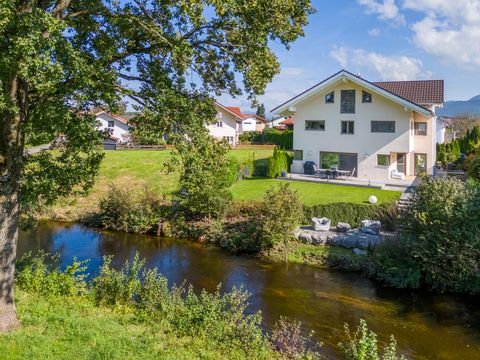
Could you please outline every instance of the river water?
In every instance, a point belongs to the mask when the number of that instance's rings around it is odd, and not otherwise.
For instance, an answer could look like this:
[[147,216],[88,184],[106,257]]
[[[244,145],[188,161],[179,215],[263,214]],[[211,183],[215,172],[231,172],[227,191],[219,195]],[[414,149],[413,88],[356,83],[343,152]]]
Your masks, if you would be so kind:
[[402,352],[412,359],[480,359],[480,298],[464,298],[446,295],[435,295],[418,292],[395,290],[383,287],[359,275],[325,270],[303,265],[270,264],[258,259],[229,255],[217,248],[207,248],[193,242],[96,230],[73,224],[45,222],[35,229],[21,232],[18,247],[18,255],[39,249],[60,254],[61,265],[70,264],[75,256],[79,259],[89,258],[88,271],[92,276],[97,272],[104,255],[114,255],[114,266],[120,266],[128,259],[132,259],[137,250],[148,267],[156,267],[173,283],[179,284],[185,280],[196,288],[216,289],[218,283],[222,283],[225,290],[242,285],[252,294],[250,301],[250,311],[262,310],[265,327],[270,327],[281,315],[301,321],[308,329],[315,331],[315,337],[324,344],[323,348],[327,354],[336,355],[335,345],[343,338],[343,323],[348,322],[352,327],[357,324],[360,318],[367,320],[369,327],[377,333],[380,341],[386,340],[389,334],[394,334]]

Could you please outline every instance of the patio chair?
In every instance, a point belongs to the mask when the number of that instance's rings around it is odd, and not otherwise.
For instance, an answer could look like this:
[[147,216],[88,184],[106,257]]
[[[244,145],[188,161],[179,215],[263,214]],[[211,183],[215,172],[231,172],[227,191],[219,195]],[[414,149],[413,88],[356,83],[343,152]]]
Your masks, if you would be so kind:
[[349,177],[354,177],[355,171],[356,171],[356,167],[355,169],[354,167],[349,175],[347,175],[347,179],[351,178]]
[[392,179],[396,179],[403,180],[405,178],[405,174],[402,172],[397,171],[399,170],[393,169],[391,172],[391,177]]

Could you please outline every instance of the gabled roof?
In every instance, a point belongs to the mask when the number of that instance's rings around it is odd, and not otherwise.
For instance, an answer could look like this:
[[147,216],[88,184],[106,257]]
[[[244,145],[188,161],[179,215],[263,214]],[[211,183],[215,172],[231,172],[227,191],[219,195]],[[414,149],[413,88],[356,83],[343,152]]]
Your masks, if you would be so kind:
[[280,113],[315,94],[338,81],[347,80],[354,82],[371,91],[379,94],[404,106],[409,109],[428,116],[432,115],[431,111],[418,104],[391,91],[383,88],[345,70],[342,70],[310,88],[273,109],[272,112]]
[[239,116],[242,117],[242,113],[239,107],[225,107],[229,110]]
[[289,117],[285,120],[281,121],[280,124],[287,125],[294,125],[295,121],[293,117],[289,116],[291,117]]
[[260,121],[266,123],[267,123],[267,120],[264,118],[256,114],[246,114],[242,113],[242,115],[243,119],[254,118],[255,118]]
[[128,120],[120,116],[109,113],[101,109],[97,109],[99,110],[94,111],[94,115],[98,116],[99,115],[103,113],[104,113],[109,116],[117,120],[122,123],[127,124],[128,124]]
[[442,104],[444,101],[444,80],[418,80],[416,81],[400,81],[378,82],[373,82],[373,84],[417,104]]
[[[238,118],[239,120],[243,120],[243,118],[240,111],[240,108],[236,107],[227,107],[223,105],[218,102],[215,102],[215,103],[217,106]],[[238,109],[238,112],[231,110],[232,109]]]

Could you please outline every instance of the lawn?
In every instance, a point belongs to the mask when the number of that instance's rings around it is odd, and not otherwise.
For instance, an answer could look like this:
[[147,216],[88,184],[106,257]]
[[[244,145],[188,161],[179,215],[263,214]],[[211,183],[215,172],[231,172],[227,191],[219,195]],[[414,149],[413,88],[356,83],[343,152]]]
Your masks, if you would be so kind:
[[[94,187],[88,196],[64,199],[57,204],[47,216],[62,220],[75,220],[85,212],[95,209],[99,201],[107,192],[111,185],[129,189],[135,192],[146,186],[155,192],[167,196],[177,189],[178,181],[178,172],[166,173],[165,163],[172,157],[170,151],[107,151],[101,167],[99,176]],[[349,202],[364,203],[371,194],[378,196],[380,203],[399,199],[400,193],[396,192],[365,188],[292,181],[291,186],[298,191],[303,202],[308,205],[336,202]],[[261,200],[266,189],[273,185],[279,184],[280,180],[268,179],[241,180],[232,186],[232,192],[235,200]],[[265,161],[272,154],[273,149],[239,149],[231,150],[230,154],[241,161],[253,156],[256,160]]]
[[[131,311],[114,310],[95,306],[86,299],[76,298],[33,295],[17,289],[16,293],[17,311],[22,324],[20,329],[4,335],[0,335],[0,359],[149,359],[240,359],[249,357],[235,344],[223,346],[205,337],[183,337],[176,335],[172,328],[160,322],[156,323],[141,322]],[[265,358],[276,358],[275,354],[265,348]]]
[[[291,187],[297,191],[303,203],[310,206],[320,204],[340,202],[367,203],[369,195],[375,195],[378,199],[378,203],[391,202],[399,199],[401,192],[383,190],[371,188],[329,184],[297,181],[288,181]],[[256,178],[239,181],[232,186],[232,191],[233,195],[236,200],[257,200],[261,199],[268,188],[283,183],[284,180]]]

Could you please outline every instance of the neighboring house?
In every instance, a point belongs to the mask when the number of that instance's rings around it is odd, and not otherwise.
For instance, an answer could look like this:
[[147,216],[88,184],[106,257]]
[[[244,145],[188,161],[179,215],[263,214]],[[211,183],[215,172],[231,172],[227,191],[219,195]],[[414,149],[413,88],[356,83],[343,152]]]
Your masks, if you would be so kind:
[[347,71],[342,70],[272,110],[284,116],[295,115],[295,121],[293,145],[294,151],[293,172],[302,174],[304,161],[314,161],[321,168],[328,168],[335,164],[339,169],[352,171],[353,175],[361,179],[386,181],[392,178],[417,175],[423,172],[433,175],[436,159],[437,125],[435,109],[443,105],[444,89],[443,80],[378,82],[370,82]]
[[101,130],[105,130],[109,132],[110,136],[108,139],[104,140],[104,149],[109,150],[115,149],[115,145],[118,143],[125,143],[129,141],[130,134],[129,129],[128,120],[122,117],[107,112],[100,109],[93,112],[99,123],[98,128]]
[[267,120],[262,117],[255,114],[244,114],[242,113],[243,120],[241,126],[241,132],[251,131],[262,132],[266,126],[267,122]]
[[284,130],[292,130],[294,129],[294,125],[295,121],[293,117],[292,118],[291,116],[281,122],[280,121],[280,126],[283,127]]
[[230,145],[236,145],[238,142],[239,135],[247,131],[262,131],[267,122],[265,119],[254,114],[242,114],[240,107],[228,107],[216,102],[215,105],[217,112],[215,122],[207,126],[207,128],[212,136],[218,139],[226,139]]
[[292,116],[280,116],[280,117],[273,119],[267,123],[267,126],[270,128],[284,128],[284,125],[280,124],[284,121],[287,120]]
[[226,107],[216,101],[215,105],[217,112],[216,116],[215,121],[207,126],[207,128],[212,136],[220,140],[222,139],[226,140],[230,144],[235,146],[238,142],[238,138],[242,121],[244,120],[242,116],[239,108],[230,107]]

